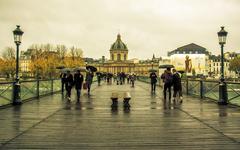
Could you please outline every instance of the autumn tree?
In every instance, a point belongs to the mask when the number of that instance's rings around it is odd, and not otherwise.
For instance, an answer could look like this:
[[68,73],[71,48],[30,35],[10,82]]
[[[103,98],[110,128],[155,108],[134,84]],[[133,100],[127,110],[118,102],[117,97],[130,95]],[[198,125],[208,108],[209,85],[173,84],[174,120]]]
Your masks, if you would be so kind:
[[235,71],[233,72],[239,73],[240,71],[240,57],[235,57],[234,59],[230,61],[229,68],[230,71]]
[[16,62],[15,58],[16,54],[15,53],[15,49],[11,47],[7,47],[3,50],[2,54],[1,67],[1,69],[0,69],[3,74],[6,75],[7,78],[11,78],[11,77],[13,78],[15,73],[16,67]]
[[37,44],[33,44],[28,48],[33,49],[31,58],[32,60],[30,65],[30,69],[35,76],[39,75],[44,78],[54,77],[58,76],[56,71],[56,67],[63,66],[67,68],[73,68],[85,65],[82,56],[83,53],[81,49],[73,47],[72,46],[69,50],[65,45],[58,45],[54,46],[49,44],[43,44],[39,45]]

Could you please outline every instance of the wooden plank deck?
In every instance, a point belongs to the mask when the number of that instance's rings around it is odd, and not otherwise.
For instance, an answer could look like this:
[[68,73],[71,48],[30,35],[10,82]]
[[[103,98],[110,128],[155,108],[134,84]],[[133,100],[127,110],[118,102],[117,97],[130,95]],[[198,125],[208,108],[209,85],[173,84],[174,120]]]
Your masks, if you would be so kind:
[[[26,103],[19,107],[13,107],[0,110],[0,137],[1,149],[99,149],[187,149],[214,149],[218,150],[225,149],[240,149],[240,107],[226,106],[219,107],[217,104],[210,101],[189,97],[185,97],[182,105],[175,104],[164,103],[162,99],[162,90],[157,88],[158,92],[153,96],[150,92],[150,86],[145,83],[137,82],[135,88],[131,88],[130,85],[103,85],[99,87],[95,86],[91,96],[89,98],[84,92],[82,95],[81,103],[77,104],[73,101],[69,103],[58,94]],[[132,94],[132,98],[130,102],[131,106],[130,110],[123,110],[123,106],[122,97],[119,102],[118,110],[112,111],[110,106],[111,102],[110,98],[112,91],[119,91],[120,93],[128,91]]]

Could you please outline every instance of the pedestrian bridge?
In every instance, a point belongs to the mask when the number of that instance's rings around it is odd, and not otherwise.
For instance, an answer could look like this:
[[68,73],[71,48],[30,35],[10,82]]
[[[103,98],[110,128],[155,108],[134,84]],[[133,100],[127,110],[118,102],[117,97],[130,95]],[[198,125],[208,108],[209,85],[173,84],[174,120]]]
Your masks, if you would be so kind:
[[[86,91],[82,91],[81,103],[76,103],[73,95],[71,102],[67,102],[60,93],[44,97],[27,102],[20,106],[0,108],[0,149],[104,149],[176,149],[200,149],[198,150],[210,149],[223,150],[230,149],[240,150],[240,107],[231,105],[225,106],[220,106],[211,100],[188,96],[184,96],[184,100],[183,104],[173,103],[167,101],[163,101],[162,89],[158,88],[156,94],[150,93],[150,85],[146,83],[138,81],[133,89],[130,84],[118,85],[115,84],[109,85],[103,82],[101,86],[93,85],[91,96],[87,96]],[[117,91],[121,93],[129,91],[132,97],[130,101],[131,106],[130,109],[124,109],[123,106],[122,98],[119,98],[119,102],[118,109],[114,110],[111,109],[111,98],[112,91]]]

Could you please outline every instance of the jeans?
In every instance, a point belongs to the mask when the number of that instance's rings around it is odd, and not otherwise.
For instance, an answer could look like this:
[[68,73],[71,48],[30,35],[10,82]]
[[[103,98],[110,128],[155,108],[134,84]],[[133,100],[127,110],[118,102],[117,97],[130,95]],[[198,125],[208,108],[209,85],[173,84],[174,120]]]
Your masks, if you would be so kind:
[[88,94],[90,94],[91,84],[89,83],[87,84]]
[[182,98],[182,90],[180,89],[178,90],[174,90],[173,97],[174,98],[176,98],[178,92],[180,98],[181,96]]
[[163,90],[164,94],[164,99],[166,99],[167,89],[169,93],[169,100],[171,100],[171,84],[167,83],[165,83],[164,86],[164,92]]
[[81,99],[80,98],[81,93],[81,89],[76,89],[77,96],[77,100]]
[[71,91],[72,87],[70,86],[66,86],[67,96],[68,97],[70,98],[71,96]]
[[153,92],[154,91],[155,92],[156,87],[156,83],[151,83],[151,91]]

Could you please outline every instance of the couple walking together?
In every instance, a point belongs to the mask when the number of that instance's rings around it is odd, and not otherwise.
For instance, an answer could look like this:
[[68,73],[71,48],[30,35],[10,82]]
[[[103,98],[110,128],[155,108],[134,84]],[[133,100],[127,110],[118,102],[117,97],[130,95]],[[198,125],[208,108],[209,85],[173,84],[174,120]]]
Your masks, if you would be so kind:
[[[77,95],[77,101],[81,101],[80,100],[81,91],[84,79],[84,77],[78,69],[74,75],[74,77],[68,70],[66,74],[61,75],[62,80],[62,84],[63,84],[65,84],[65,88],[67,93],[66,94],[68,100],[70,101],[71,99],[71,91],[73,86],[75,86],[76,91]],[[93,72],[89,71],[88,71],[86,75],[84,86],[87,86],[85,87],[88,91],[87,90],[89,96],[90,95],[90,91],[93,78]],[[64,86],[64,85],[63,85],[62,89]]]
[[173,99],[175,102],[177,94],[179,95],[180,99],[180,103],[182,103],[182,90],[181,79],[181,75],[180,73],[175,70],[177,69],[172,69],[172,73],[171,70],[171,68],[167,68],[163,74],[161,76],[162,81],[163,79],[164,85],[164,91],[163,89],[164,96],[164,100],[166,100],[167,95],[167,91],[168,89],[169,96],[169,100],[171,100],[171,88],[173,85],[173,91],[174,91],[173,95]]

